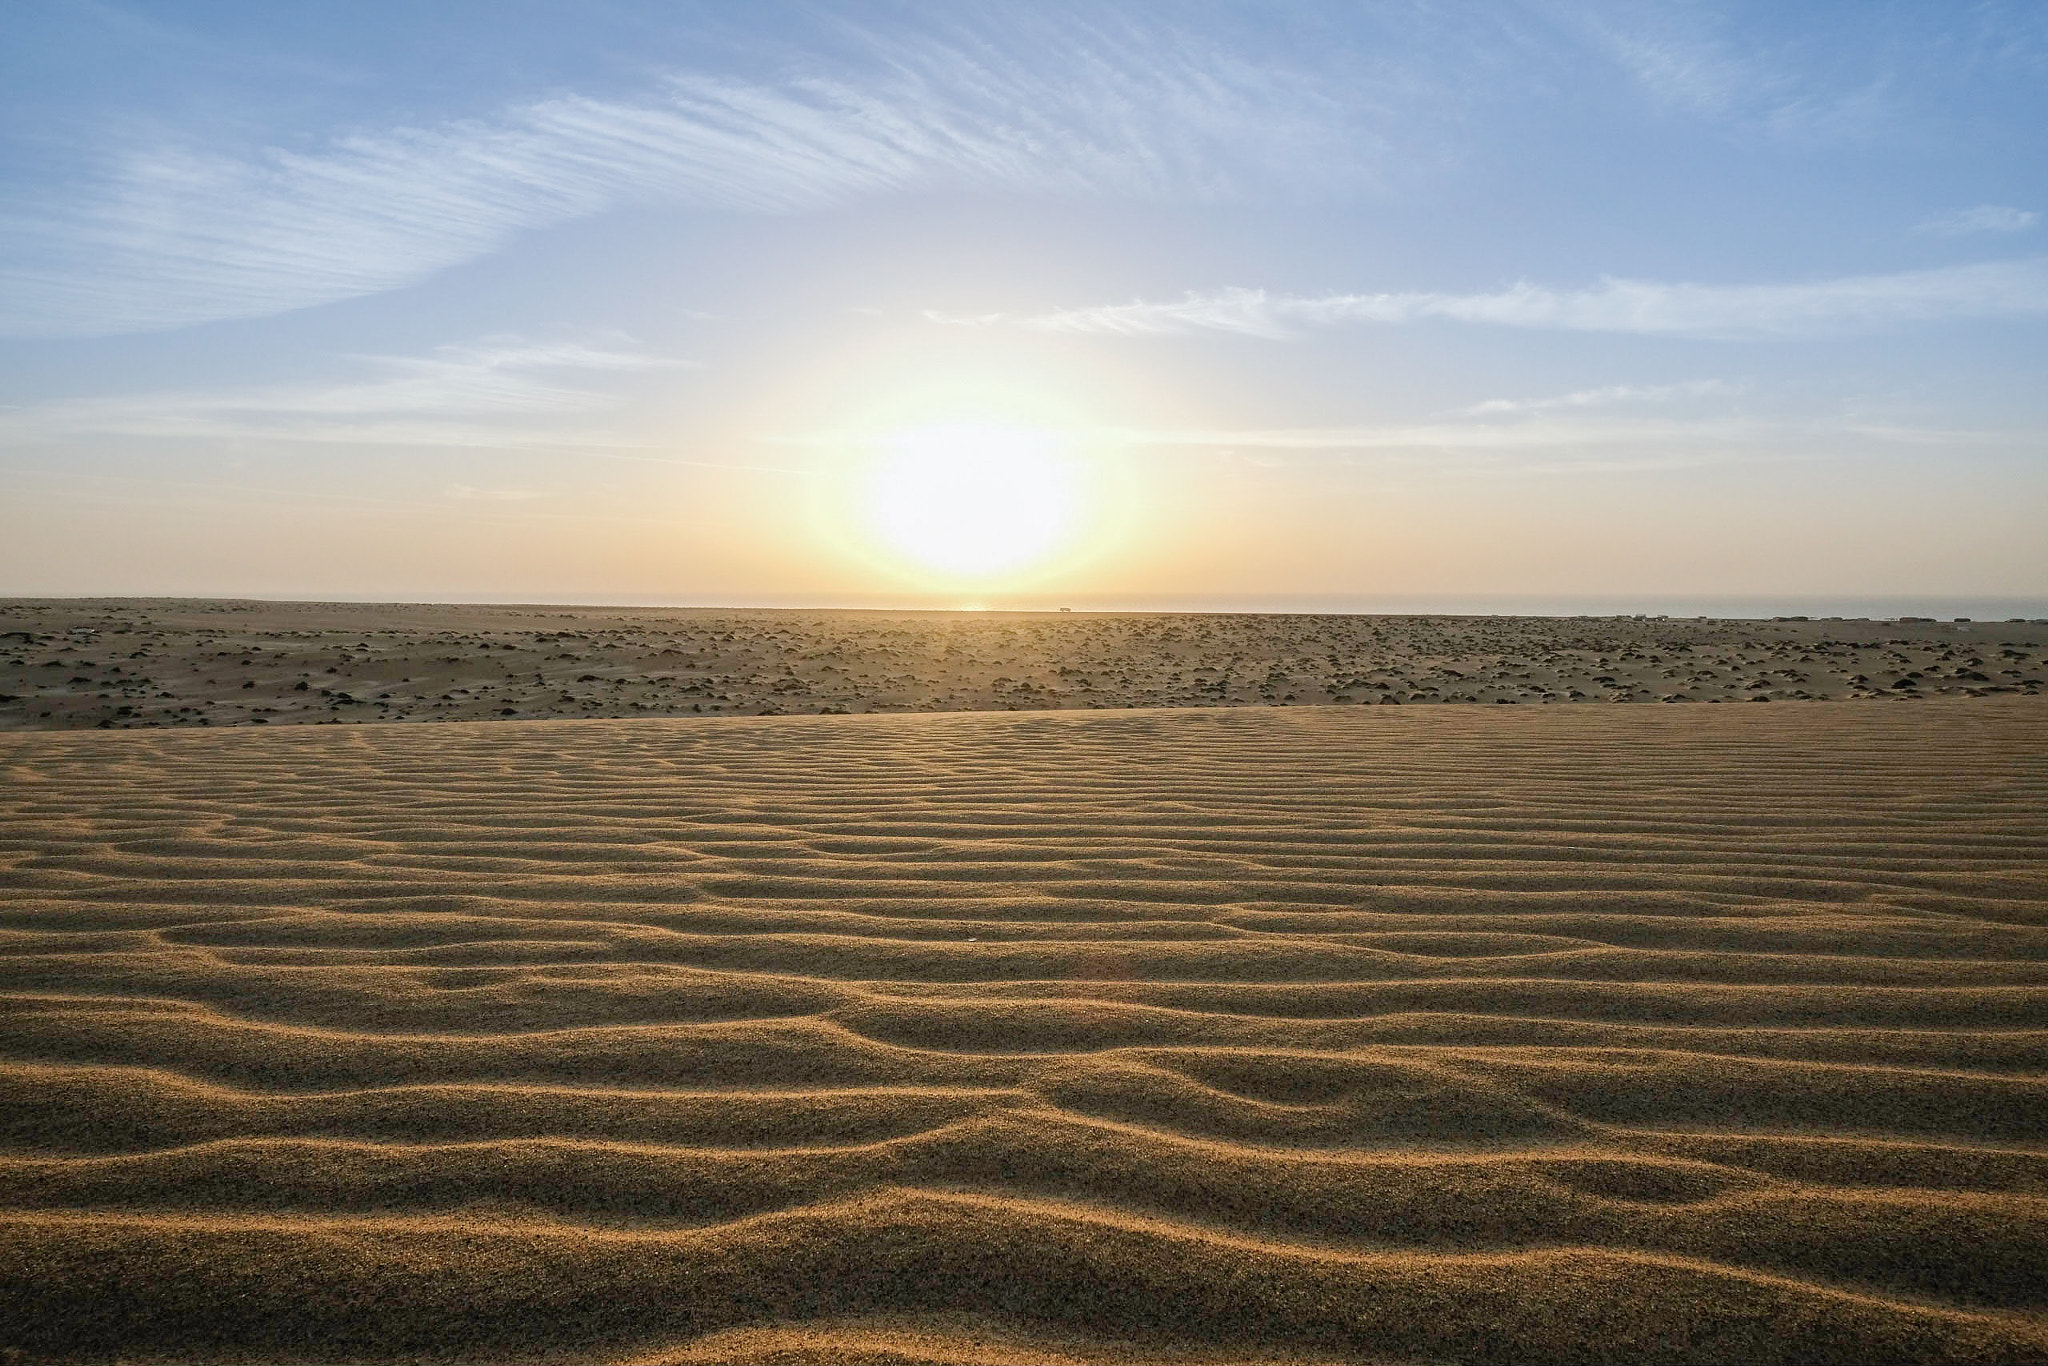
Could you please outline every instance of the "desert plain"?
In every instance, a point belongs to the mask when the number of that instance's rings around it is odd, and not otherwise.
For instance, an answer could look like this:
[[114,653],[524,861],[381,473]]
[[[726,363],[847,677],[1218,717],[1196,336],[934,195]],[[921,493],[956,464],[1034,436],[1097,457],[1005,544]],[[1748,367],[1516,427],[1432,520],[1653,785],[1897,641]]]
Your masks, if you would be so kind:
[[2048,1361],[2048,624],[2007,622],[884,614],[126,602],[0,604],[0,1350],[15,1362],[1991,1362]]
[[2036,694],[2048,685],[2048,619],[1997,622],[1794,618],[1765,621],[1623,617],[1379,616],[1286,614],[833,611],[109,600],[0,601],[0,730],[419,721],[1192,706],[1620,702],[1716,703]]

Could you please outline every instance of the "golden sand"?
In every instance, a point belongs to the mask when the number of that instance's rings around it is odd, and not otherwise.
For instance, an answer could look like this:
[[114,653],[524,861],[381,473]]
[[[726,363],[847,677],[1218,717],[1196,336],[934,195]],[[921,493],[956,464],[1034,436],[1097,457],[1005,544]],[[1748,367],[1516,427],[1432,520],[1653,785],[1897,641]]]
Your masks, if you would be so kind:
[[1221,709],[13,733],[0,744],[0,1344],[29,1361],[1099,1362],[2012,1361],[2048,1356],[2048,704],[2017,696],[1890,706]]

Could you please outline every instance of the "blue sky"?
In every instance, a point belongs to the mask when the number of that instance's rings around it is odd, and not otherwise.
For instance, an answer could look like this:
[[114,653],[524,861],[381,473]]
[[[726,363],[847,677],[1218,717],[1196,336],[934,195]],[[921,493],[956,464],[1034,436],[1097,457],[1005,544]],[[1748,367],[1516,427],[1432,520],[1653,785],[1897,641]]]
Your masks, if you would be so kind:
[[[1936,601],[2048,613],[2048,8],[2037,4],[904,5],[23,3],[0,64],[0,592],[775,603],[1026,602],[1228,606],[1776,602]],[[1101,503],[1071,552],[996,582],[939,579],[862,540],[845,471],[893,430],[937,423],[1009,424],[1064,433]]]

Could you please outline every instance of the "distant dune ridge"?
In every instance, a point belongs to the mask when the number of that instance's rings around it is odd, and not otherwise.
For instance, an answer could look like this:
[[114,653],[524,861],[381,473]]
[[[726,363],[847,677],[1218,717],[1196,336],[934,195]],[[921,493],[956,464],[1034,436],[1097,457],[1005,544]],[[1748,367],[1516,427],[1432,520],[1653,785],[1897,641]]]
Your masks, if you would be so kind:
[[1821,620],[1721,621],[1640,617],[1469,617],[1158,613],[902,612],[287,603],[153,600],[0,601],[0,729],[134,728],[401,721],[1270,705],[1631,702],[1714,703],[2040,694],[2048,684],[2048,621]]
[[1989,1361],[2048,1360],[2048,702],[2019,697],[1773,707],[1256,708],[11,734],[0,748],[0,1345],[31,1361],[1098,1362]]

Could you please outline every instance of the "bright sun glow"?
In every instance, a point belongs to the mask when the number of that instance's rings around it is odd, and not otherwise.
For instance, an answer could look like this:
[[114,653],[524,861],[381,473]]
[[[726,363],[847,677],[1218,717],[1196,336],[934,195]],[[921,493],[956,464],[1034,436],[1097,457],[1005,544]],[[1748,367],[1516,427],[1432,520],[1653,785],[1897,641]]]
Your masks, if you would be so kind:
[[874,534],[891,550],[923,568],[961,577],[982,577],[1031,567],[1049,558],[1074,535],[1082,509],[1080,474],[1058,434],[1033,428],[991,424],[953,424],[902,429],[884,438],[867,486],[867,517]]

